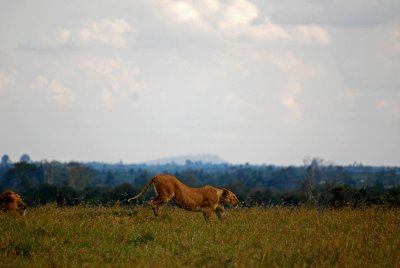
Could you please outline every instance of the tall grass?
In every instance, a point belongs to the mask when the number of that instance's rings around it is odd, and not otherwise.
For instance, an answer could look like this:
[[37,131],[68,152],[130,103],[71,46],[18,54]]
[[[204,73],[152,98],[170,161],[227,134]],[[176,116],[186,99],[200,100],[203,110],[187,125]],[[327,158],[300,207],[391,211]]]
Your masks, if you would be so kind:
[[11,215],[0,215],[0,267],[186,267],[305,267],[400,267],[400,211],[376,208],[357,210],[348,209],[319,211],[315,209],[295,208],[246,208],[227,210],[225,219],[221,221],[215,218],[209,223],[205,222],[201,214],[188,212],[175,208],[163,208],[161,217],[155,219],[150,208],[138,206],[132,209],[96,207],[57,208],[50,205],[29,210],[26,217]]

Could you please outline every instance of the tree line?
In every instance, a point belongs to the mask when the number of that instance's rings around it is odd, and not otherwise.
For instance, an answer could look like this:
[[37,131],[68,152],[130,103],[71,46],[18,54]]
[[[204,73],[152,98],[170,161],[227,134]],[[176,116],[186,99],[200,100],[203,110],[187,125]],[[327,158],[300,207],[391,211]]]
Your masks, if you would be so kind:
[[[63,163],[56,161],[47,161],[33,162],[28,155],[21,156],[20,161],[15,163],[11,162],[8,156],[4,155],[1,159],[0,168],[0,190],[9,189],[19,192],[30,205],[39,205],[55,202],[59,205],[72,205],[81,203],[92,204],[113,204],[117,202],[124,204],[128,198],[138,193],[149,179],[158,173],[165,173],[172,174],[188,185],[196,187],[208,184],[218,187],[225,187],[235,192],[245,206],[262,205],[299,205],[303,204],[315,206],[339,208],[345,206],[351,206],[356,207],[373,205],[400,206],[400,167],[374,167],[357,164],[346,166],[335,165],[318,158],[305,159],[303,165],[295,166],[211,164],[207,163],[186,161],[185,165],[169,164],[162,165],[128,164],[119,163],[115,164],[94,162],[86,163],[73,162]],[[151,189],[145,196],[144,200],[149,199],[153,194]]]

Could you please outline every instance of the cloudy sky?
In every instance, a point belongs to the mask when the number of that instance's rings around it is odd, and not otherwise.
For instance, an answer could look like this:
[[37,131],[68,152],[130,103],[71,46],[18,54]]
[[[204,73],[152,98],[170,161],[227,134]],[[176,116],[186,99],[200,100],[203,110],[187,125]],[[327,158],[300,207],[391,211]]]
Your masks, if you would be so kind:
[[297,1],[279,0],[142,0],[118,1],[106,0],[66,1],[41,0],[37,1],[3,1],[0,16],[0,155],[7,154],[15,161],[26,152],[34,160],[87,161],[138,162],[176,155],[210,153],[215,154],[232,163],[301,164],[305,156],[320,157],[338,164],[360,163],[378,165],[400,165],[400,2],[396,0],[346,0],[326,1],[302,0]]

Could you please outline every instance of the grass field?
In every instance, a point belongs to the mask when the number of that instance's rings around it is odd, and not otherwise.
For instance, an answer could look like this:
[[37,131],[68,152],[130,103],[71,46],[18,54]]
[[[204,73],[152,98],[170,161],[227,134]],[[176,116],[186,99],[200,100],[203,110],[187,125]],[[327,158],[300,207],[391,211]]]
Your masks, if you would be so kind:
[[57,208],[53,205],[30,209],[25,217],[13,215],[0,215],[0,267],[7,267],[306,267],[400,267],[400,210],[373,208],[358,210],[349,209],[320,211],[316,209],[294,208],[244,208],[228,210],[224,221],[219,221],[216,217],[209,223],[205,222],[201,213],[194,213],[175,208],[163,208],[161,217],[155,219],[149,207],[120,208],[90,207]]

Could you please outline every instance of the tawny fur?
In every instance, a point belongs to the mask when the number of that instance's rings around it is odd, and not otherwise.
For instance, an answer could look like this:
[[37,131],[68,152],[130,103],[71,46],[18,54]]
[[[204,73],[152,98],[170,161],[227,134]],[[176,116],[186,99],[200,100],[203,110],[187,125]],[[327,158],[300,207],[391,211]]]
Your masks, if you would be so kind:
[[221,219],[224,214],[224,204],[229,203],[235,206],[239,205],[239,201],[234,193],[226,189],[219,189],[208,185],[200,188],[193,188],[184,184],[175,177],[171,175],[164,174],[160,174],[149,180],[143,190],[137,195],[129,199],[128,202],[138,198],[145,193],[152,183],[153,184],[157,195],[151,202],[151,205],[154,213],[157,217],[159,214],[159,207],[165,204],[172,199],[180,207],[190,211],[195,211],[202,212],[206,220],[210,219],[213,213],[216,213],[220,219]]
[[5,212],[3,213],[11,212],[20,214],[25,215],[27,209],[27,205],[25,203],[22,199],[21,196],[14,192],[10,190],[7,190],[0,194],[0,212]]

